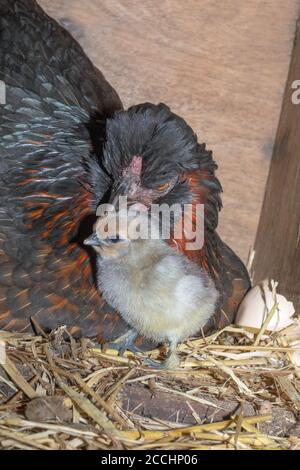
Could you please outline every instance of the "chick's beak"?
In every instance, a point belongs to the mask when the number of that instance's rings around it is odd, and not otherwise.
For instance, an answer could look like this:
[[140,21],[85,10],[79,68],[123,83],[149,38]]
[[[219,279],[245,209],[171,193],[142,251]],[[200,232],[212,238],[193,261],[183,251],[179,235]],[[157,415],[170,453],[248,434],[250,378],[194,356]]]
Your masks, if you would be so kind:
[[101,245],[101,241],[98,236],[96,232],[93,232],[88,238],[84,240],[84,245],[93,246],[99,246]]

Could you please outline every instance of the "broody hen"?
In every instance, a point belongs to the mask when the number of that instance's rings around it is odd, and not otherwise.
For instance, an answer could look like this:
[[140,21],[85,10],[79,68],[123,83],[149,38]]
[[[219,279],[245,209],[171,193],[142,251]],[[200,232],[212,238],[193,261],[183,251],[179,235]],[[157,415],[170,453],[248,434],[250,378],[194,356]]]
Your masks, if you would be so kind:
[[128,327],[98,293],[95,284],[95,256],[92,249],[83,245],[83,241],[91,232],[96,208],[102,202],[109,201],[115,203],[118,195],[127,195],[130,200],[149,205],[153,202],[205,204],[205,244],[201,250],[191,251],[186,250],[186,239],[170,240],[170,244],[205,270],[221,294],[215,314],[206,326],[206,331],[222,327],[233,320],[237,307],[250,285],[247,272],[242,262],[219,237],[216,231],[221,203],[220,196],[221,186],[215,175],[216,166],[209,151],[197,139],[191,128],[165,105],[141,104],[123,112],[121,102],[117,94],[86,56],[76,41],[57,23],[46,15],[34,0],[0,0],[0,78],[6,85],[6,103],[0,106],[0,329],[30,331],[33,318],[45,331],[66,324],[72,334],[95,337],[102,342],[119,336]]

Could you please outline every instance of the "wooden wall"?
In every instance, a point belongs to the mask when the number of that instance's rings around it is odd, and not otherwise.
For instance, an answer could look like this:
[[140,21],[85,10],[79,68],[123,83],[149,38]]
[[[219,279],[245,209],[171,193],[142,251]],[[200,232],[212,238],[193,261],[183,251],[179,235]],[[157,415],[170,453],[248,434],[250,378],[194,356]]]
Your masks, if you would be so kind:
[[288,79],[285,92],[279,125],[275,143],[262,211],[259,224],[255,246],[256,253],[253,266],[253,271],[255,282],[270,276],[279,282],[279,291],[285,295],[294,302],[296,312],[300,314],[300,140],[299,136],[300,126],[300,114],[299,91],[293,88],[294,81],[299,81],[300,77],[300,19],[299,19]]
[[126,106],[143,101],[165,102],[188,121],[197,133],[201,141],[206,141],[212,150],[219,165],[219,174],[224,190],[223,200],[224,206],[220,220],[220,233],[245,261],[249,248],[253,245],[258,222],[288,68],[300,0],[88,0],[38,0],[48,13],[64,24],[79,41],[91,58],[117,90]]

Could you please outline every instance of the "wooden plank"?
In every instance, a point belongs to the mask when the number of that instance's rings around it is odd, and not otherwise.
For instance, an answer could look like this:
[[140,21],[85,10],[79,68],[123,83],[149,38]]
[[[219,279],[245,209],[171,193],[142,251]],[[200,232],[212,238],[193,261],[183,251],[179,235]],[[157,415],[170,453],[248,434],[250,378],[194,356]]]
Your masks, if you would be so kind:
[[282,108],[264,200],[255,245],[256,252],[253,266],[255,282],[270,276],[279,282],[279,292],[285,295],[294,302],[297,312],[300,313],[300,104],[294,104],[292,100],[293,94],[298,91],[292,88],[293,81],[300,80],[300,18],[297,24],[295,40]]

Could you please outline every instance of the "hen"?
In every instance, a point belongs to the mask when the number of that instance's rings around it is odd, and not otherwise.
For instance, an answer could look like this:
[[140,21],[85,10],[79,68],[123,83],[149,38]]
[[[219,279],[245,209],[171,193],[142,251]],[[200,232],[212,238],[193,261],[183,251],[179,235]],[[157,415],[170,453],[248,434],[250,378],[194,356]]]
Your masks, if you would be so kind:
[[220,293],[218,308],[212,320],[207,326],[207,331],[223,327],[233,320],[237,307],[250,285],[248,274],[242,262],[216,233],[221,202],[220,197],[221,186],[215,175],[216,166],[209,151],[197,142],[197,138],[188,125],[165,105],[142,104],[122,112],[122,104],[117,94],[86,56],[76,41],[57,23],[46,15],[34,0],[0,0],[0,78],[6,85],[6,103],[0,106],[0,329],[27,331],[32,330],[32,319],[46,330],[65,324],[73,335],[95,337],[101,342],[117,337],[128,327],[97,292],[95,280],[95,256],[92,249],[83,245],[83,241],[92,231],[97,205],[105,200],[115,203],[118,194],[126,195],[134,201],[149,203],[153,202],[205,204],[205,244],[201,250],[191,251],[186,250],[186,240],[171,240],[170,244],[202,267],[212,279]]

